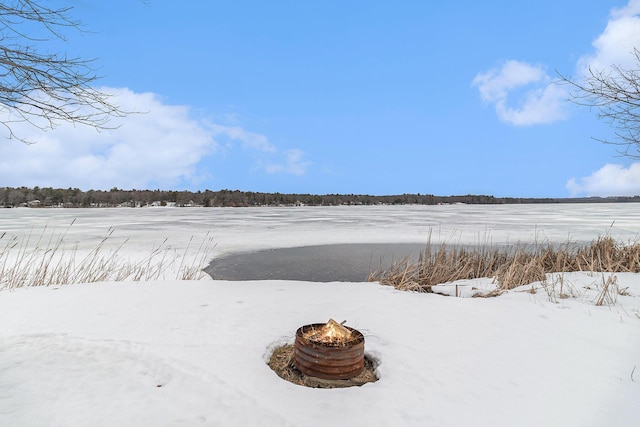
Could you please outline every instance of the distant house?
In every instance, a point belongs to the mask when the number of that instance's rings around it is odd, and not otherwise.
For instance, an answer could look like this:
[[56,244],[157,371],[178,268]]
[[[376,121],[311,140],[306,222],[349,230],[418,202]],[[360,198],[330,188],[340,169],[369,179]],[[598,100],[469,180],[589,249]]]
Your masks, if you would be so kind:
[[162,201],[156,201],[152,202],[150,206],[155,207],[160,207],[158,206],[167,207],[174,207],[176,206],[176,202],[169,202],[164,200]]
[[41,201],[36,199],[36,200],[29,201],[27,204],[27,206],[32,208],[39,207],[42,205]]

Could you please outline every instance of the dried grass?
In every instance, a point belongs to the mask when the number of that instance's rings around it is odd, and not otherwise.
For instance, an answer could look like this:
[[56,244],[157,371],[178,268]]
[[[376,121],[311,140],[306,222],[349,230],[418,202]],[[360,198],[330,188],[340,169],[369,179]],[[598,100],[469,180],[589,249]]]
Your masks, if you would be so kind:
[[[409,257],[394,263],[386,270],[380,269],[371,273],[369,279],[402,290],[420,292],[431,292],[434,285],[460,280],[484,277],[494,278],[498,285],[496,294],[523,285],[541,281],[545,286],[547,273],[580,271],[601,272],[640,272],[640,243],[626,244],[616,241],[609,236],[604,236],[582,247],[568,242],[557,247],[550,244],[518,245],[500,248],[489,245],[482,245],[473,249],[461,247],[449,247],[445,244],[435,248],[429,241],[417,260],[413,260]],[[615,295],[620,294],[616,286],[605,283],[602,288],[615,288]],[[605,291],[603,305],[610,299],[611,292]],[[567,295],[562,289],[562,282],[558,296]]]
[[330,380],[311,377],[304,374],[295,367],[293,363],[293,358],[294,346],[291,344],[285,344],[275,349],[271,355],[268,365],[278,376],[285,380],[298,385],[315,388],[343,388],[357,386],[361,386],[367,383],[374,382],[378,380],[375,370],[375,363],[365,353],[364,360],[364,369],[359,375],[353,378],[344,380]]
[[[125,240],[113,249],[111,242],[114,229],[110,228],[100,242],[87,254],[83,256],[79,254],[77,244],[70,248],[65,245],[65,238],[73,222],[60,234],[48,233],[46,226],[36,239],[32,230],[24,240],[4,233],[0,235],[0,290],[31,286],[44,286],[105,281],[145,281],[172,278],[179,280],[195,280],[204,276],[203,270],[212,257],[212,251],[215,245],[209,232],[197,246],[193,245],[193,236],[185,250],[181,253],[170,248],[166,239],[141,260],[132,262],[119,254],[129,241]],[[197,251],[192,257],[193,250]]]
[[603,273],[602,278],[602,284],[598,287],[599,291],[596,297],[594,302],[596,306],[609,305],[615,305],[619,292],[617,280],[617,276],[613,275],[613,274],[606,278]]

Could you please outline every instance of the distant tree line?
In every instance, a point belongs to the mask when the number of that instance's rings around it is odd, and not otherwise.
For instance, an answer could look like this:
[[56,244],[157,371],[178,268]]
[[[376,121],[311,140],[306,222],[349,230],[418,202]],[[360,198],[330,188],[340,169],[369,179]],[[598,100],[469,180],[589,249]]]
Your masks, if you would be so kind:
[[126,190],[115,188],[107,191],[99,190],[91,190],[85,191],[75,188],[64,189],[47,187],[0,187],[0,207],[58,207],[79,208],[102,207],[145,207],[149,206],[206,207],[294,206],[381,205],[411,205],[464,204],[515,204],[538,203],[586,203],[609,202],[640,202],[640,196],[624,197],[550,198],[502,198],[486,195],[437,196],[429,194],[409,194],[376,196],[353,194],[328,194],[324,195],[245,192],[237,190],[203,191]]

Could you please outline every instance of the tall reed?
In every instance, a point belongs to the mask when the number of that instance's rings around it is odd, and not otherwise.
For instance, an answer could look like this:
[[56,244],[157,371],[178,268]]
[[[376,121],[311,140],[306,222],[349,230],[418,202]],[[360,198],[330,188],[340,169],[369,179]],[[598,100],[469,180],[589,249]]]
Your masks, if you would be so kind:
[[149,254],[138,260],[131,260],[124,255],[128,239],[113,247],[112,243],[114,231],[111,227],[98,244],[83,256],[78,249],[78,245],[67,246],[65,238],[69,229],[73,226],[73,222],[61,234],[49,233],[46,226],[36,238],[33,229],[23,239],[4,233],[0,234],[0,290],[31,286],[44,286],[105,281],[145,281],[166,279],[195,280],[202,278],[206,274],[203,270],[211,259],[214,246],[213,238],[209,232],[198,243],[193,236],[183,251],[172,249],[168,244],[168,239],[150,250]]
[[589,244],[580,246],[569,242],[555,246],[549,243],[528,245],[519,244],[511,246],[499,247],[484,245],[471,249],[459,246],[448,247],[445,243],[436,248],[429,240],[424,250],[420,253],[417,261],[409,257],[395,262],[387,269],[379,269],[370,274],[369,280],[396,287],[397,289],[431,293],[432,286],[458,280],[485,277],[497,280],[499,290],[506,290],[538,281],[544,281],[547,273],[583,271],[598,272],[640,272],[640,243],[626,244],[616,241],[609,236],[601,236]]

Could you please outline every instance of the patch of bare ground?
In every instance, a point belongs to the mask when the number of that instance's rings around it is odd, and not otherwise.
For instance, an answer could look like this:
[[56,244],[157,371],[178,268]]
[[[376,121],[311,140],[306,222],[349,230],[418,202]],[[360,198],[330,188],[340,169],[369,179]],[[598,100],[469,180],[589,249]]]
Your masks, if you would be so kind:
[[291,344],[286,344],[276,348],[271,355],[268,365],[278,376],[285,380],[298,385],[314,388],[342,388],[358,386],[377,381],[378,379],[375,373],[375,362],[365,354],[364,359],[364,369],[359,375],[353,378],[345,380],[330,380],[311,377],[304,374],[295,367],[293,363],[293,358],[294,346]]

